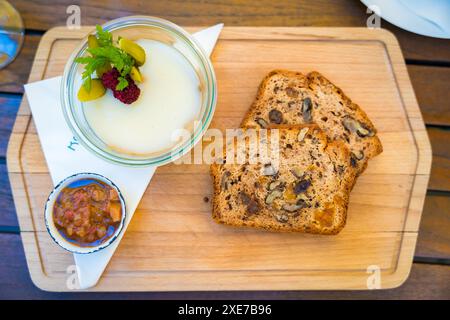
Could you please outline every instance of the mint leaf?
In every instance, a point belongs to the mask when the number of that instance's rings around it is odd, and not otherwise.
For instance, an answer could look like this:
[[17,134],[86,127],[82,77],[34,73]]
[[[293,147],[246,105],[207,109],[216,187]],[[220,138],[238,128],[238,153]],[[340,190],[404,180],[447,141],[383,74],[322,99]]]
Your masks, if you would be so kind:
[[82,63],[80,64],[85,64],[85,68],[82,74],[83,81],[83,85],[88,92],[90,91],[91,85],[91,78],[92,74],[96,71],[96,69],[106,64],[109,61],[104,57],[99,57],[88,56],[84,57],[80,57],[75,59],[75,62]]
[[132,67],[134,64],[134,59],[126,53],[120,49],[116,47],[112,46],[107,47],[89,48],[87,51],[92,54],[93,57],[97,58],[101,58],[109,60],[118,70],[122,76],[126,76],[130,72]]
[[96,33],[99,44],[101,47],[108,46],[112,46],[112,35],[110,32],[106,31],[104,31],[100,25],[96,25]]
[[75,62],[83,64],[86,64],[90,62],[92,58],[93,57],[79,57],[75,59]]

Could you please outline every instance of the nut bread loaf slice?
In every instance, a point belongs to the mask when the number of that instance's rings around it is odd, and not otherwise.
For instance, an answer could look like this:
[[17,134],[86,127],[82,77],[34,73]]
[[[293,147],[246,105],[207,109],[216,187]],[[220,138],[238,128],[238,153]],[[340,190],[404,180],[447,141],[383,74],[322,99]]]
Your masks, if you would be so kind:
[[[337,234],[345,224],[350,191],[356,178],[356,172],[349,167],[349,149],[340,141],[329,142],[324,132],[316,125],[307,125],[288,128],[265,130],[256,130],[261,145],[265,146],[273,153],[263,161],[254,163],[247,161],[243,164],[229,163],[215,164],[211,165],[211,174],[214,186],[213,217],[217,222],[235,226],[246,226],[278,231],[292,231],[322,234]],[[274,130],[277,131],[279,147],[276,166],[272,161],[274,153],[273,141]],[[256,149],[254,140],[247,140],[245,151],[248,156],[250,151]],[[267,139],[261,138],[263,131],[267,132]]]
[[285,124],[294,125],[299,124],[316,123],[326,134],[331,141],[343,141],[351,152],[350,163],[356,170],[358,175],[364,171],[367,166],[368,159],[372,158],[382,152],[382,144],[377,136],[375,127],[362,109],[345,95],[341,89],[336,86],[318,72],[310,72],[306,76],[301,73],[283,70],[274,70],[265,77],[261,84],[255,101],[242,122],[242,127],[260,127],[264,128],[275,125]]

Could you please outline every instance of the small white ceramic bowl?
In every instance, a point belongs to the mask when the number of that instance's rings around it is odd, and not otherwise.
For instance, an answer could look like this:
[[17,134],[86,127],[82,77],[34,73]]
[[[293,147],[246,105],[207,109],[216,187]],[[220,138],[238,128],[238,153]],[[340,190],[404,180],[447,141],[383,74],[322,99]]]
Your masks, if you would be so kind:
[[[66,178],[56,185],[48,197],[45,207],[45,222],[47,230],[50,235],[55,242],[64,249],[73,253],[86,254],[95,252],[105,248],[115,241],[122,230],[126,219],[126,207],[124,199],[118,187],[109,179],[99,174],[91,173],[78,173]],[[58,230],[54,223],[53,216],[53,210],[54,204],[61,190],[73,182],[81,179],[96,179],[108,185],[117,191],[122,209],[122,216],[120,224],[111,237],[104,242],[97,246],[87,247],[78,246],[67,241]]]

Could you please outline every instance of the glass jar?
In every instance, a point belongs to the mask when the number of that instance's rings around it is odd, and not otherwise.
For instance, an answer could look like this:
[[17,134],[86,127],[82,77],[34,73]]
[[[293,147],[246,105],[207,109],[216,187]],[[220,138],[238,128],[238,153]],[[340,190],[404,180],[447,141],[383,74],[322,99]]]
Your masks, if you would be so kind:
[[201,106],[197,121],[198,125],[193,126],[189,139],[184,139],[176,144],[173,148],[142,155],[123,152],[113,149],[99,138],[89,124],[84,113],[83,103],[77,99],[77,93],[82,81],[81,75],[84,66],[73,61],[78,57],[86,55],[88,46],[86,37],[69,58],[64,71],[61,87],[61,102],[65,118],[69,127],[79,142],[91,152],[102,159],[118,164],[128,166],[159,166],[175,160],[191,150],[202,137],[209,125],[214,113],[217,96],[216,80],[213,68],[208,56],[194,38],[180,27],[168,21],[154,17],[142,16],[131,16],[110,21],[102,26],[104,30],[111,32],[115,40],[120,36],[131,40],[148,39],[160,41],[170,45],[183,55],[192,67],[198,77],[201,89]]

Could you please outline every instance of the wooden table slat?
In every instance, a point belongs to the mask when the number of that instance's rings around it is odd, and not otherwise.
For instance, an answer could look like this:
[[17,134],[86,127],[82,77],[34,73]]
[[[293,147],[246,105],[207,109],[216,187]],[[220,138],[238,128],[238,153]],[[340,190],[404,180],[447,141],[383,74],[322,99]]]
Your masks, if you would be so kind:
[[[227,25],[242,26],[304,26],[365,27],[370,14],[366,13],[367,9],[361,2],[344,0],[300,1],[278,0],[279,1],[265,0],[254,1],[238,0],[225,1],[221,0],[211,0],[206,2],[201,0],[181,1],[163,1],[129,0],[120,9],[106,1],[81,0],[77,2],[81,10],[81,25],[90,25],[129,15],[148,15],[157,16],[168,19],[178,24],[187,26],[198,25],[209,25],[222,22]],[[397,35],[404,54],[407,59],[450,62],[450,42],[447,40],[431,38],[418,35],[402,30],[382,19],[381,27],[389,29]],[[73,0],[60,0],[52,5],[50,11],[46,0],[36,0],[31,2],[26,0],[15,0],[14,4],[21,14],[27,28],[39,30],[47,30],[54,26],[65,25],[68,16],[66,12],[67,7],[73,4]]]
[[0,299],[106,299],[226,299],[450,299],[450,266],[418,264],[414,264],[409,277],[403,286],[399,288],[388,290],[358,291],[263,291],[256,292],[252,291],[204,292],[177,292],[105,293],[66,293],[62,294],[42,291],[33,285],[28,272],[20,237],[18,234],[0,234],[0,284]]
[[438,128],[428,128],[427,130],[432,147],[433,158],[432,159],[432,167],[429,185],[428,186],[429,189],[443,191],[450,191],[450,128],[446,129]]
[[424,120],[426,124],[435,125],[450,126],[450,92],[449,88],[450,78],[450,68],[425,66],[409,65],[408,70],[421,110]]
[[5,157],[9,139],[14,124],[16,119],[16,115],[20,104],[22,100],[22,95],[4,94],[0,94],[0,159]]
[[415,256],[429,258],[450,259],[450,211],[450,195],[448,194],[432,193],[430,192],[425,200],[424,211],[422,216]]
[[[6,227],[14,227],[14,229],[18,229],[18,223],[14,203],[13,198],[11,192],[11,188],[7,172],[6,164],[2,163],[4,164],[0,164],[0,209],[0,231]],[[0,252],[2,248],[0,245]]]

